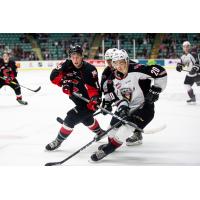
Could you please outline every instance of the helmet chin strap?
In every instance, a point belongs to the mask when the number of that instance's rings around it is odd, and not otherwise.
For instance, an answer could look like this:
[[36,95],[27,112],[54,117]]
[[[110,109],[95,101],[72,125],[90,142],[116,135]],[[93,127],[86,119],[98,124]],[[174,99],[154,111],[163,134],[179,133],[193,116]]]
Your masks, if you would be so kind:
[[115,75],[116,79],[120,80],[124,79],[127,75],[129,73],[123,74],[122,72],[115,70]]

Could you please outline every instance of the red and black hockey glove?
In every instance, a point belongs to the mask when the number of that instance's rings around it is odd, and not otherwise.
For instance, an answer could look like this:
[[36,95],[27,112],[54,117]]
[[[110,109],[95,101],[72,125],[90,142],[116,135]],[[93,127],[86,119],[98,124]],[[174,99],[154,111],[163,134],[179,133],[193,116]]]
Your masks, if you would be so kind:
[[5,83],[9,85],[13,80],[13,78],[12,77],[8,77],[4,76]]
[[65,80],[63,81],[63,85],[62,89],[64,93],[70,96],[72,96],[73,90],[74,85],[73,84],[72,80]]
[[146,95],[145,100],[146,103],[152,104],[159,99],[159,94],[161,93],[162,89],[158,87],[153,86],[149,89],[149,93]]
[[90,110],[94,111],[98,110],[97,106],[100,105],[101,101],[99,97],[95,96],[91,98],[89,103],[87,104],[87,108]]

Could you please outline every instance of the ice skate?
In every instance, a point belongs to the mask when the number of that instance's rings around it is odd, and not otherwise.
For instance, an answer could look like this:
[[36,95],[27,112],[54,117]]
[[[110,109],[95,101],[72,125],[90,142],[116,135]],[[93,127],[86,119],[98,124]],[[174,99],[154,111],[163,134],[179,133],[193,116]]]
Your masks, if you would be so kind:
[[59,148],[62,142],[56,139],[50,143],[48,145],[47,144],[45,148],[47,149],[45,150],[52,151],[56,149]]
[[142,138],[143,140],[142,133],[138,131],[135,131],[133,134],[133,135],[126,139],[126,145],[129,146],[139,145],[142,144]]

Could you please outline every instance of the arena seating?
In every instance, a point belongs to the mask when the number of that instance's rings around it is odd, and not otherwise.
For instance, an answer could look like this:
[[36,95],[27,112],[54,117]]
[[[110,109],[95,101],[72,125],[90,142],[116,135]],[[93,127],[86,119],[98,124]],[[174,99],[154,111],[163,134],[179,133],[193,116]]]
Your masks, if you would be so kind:
[[[13,34],[5,33],[1,33],[0,36],[0,52],[6,51],[10,52],[10,50],[15,58],[16,56],[16,59],[20,59],[20,57],[25,56],[29,57],[28,56],[32,51],[32,47],[31,45],[24,35],[25,34],[19,33],[11,33]],[[20,53],[21,55],[22,56],[18,55],[17,51],[19,51],[19,55]],[[13,50],[15,49],[16,51]],[[25,60],[25,57],[24,58]]]
[[[31,33],[27,34],[19,33],[0,33],[0,54],[4,51],[10,51],[15,59],[20,60],[38,60],[38,55],[32,50],[33,43],[33,39],[37,44],[37,48],[39,48],[42,55],[40,56],[45,60],[56,60],[63,59],[67,57],[67,52],[70,46],[70,45],[79,44],[83,47],[84,51],[84,58],[91,58],[90,50],[95,43],[95,39],[98,34],[90,33]],[[102,33],[98,43],[101,44],[101,39],[104,39],[105,49],[117,47],[118,45],[117,41],[120,40],[120,48],[126,49],[131,59],[133,57],[133,40],[135,40],[135,54],[137,59],[147,59],[151,57],[153,47],[155,47],[156,35],[158,39],[158,34],[142,33]],[[159,46],[157,54],[157,58],[175,58],[179,57],[182,53],[182,42],[188,40],[192,45],[192,49],[196,54],[200,49],[200,34],[194,33],[163,33],[158,45]],[[100,44],[97,50],[94,55],[96,59],[102,59],[102,49]]]

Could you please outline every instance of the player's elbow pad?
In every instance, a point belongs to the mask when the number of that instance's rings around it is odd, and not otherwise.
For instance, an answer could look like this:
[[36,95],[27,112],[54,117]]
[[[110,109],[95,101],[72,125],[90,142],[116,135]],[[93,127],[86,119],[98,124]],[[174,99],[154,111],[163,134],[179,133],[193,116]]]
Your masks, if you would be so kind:
[[57,71],[58,70],[53,70],[50,76],[50,79],[52,83],[58,85],[58,86],[62,86],[62,74]]

